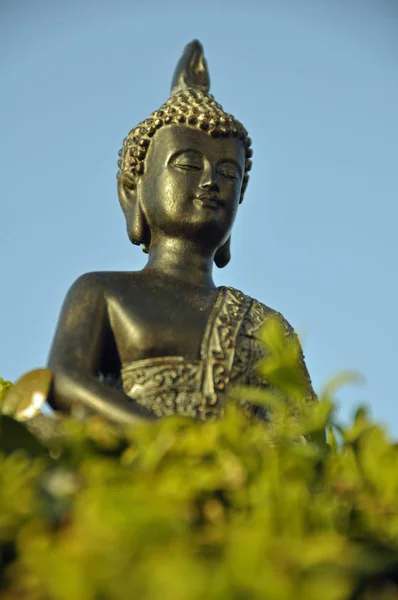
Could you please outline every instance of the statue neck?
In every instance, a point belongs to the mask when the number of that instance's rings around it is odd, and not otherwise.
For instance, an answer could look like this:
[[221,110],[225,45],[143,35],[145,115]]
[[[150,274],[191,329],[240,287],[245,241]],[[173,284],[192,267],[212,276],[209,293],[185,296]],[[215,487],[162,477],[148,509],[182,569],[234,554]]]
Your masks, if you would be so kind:
[[184,282],[201,287],[215,289],[212,273],[214,256],[214,252],[203,248],[203,246],[192,240],[173,238],[162,238],[157,240],[156,244],[149,248],[149,258],[144,270],[166,276],[171,276]]

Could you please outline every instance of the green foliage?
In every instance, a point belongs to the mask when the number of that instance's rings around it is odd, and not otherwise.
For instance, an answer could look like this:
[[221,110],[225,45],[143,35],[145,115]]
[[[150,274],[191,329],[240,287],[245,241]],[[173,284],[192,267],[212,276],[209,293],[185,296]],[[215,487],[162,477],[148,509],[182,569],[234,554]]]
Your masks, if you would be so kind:
[[0,408],[3,398],[8,390],[12,385],[11,382],[3,380],[0,376]]
[[[333,412],[333,385],[327,387],[318,404],[304,403],[304,384],[298,368],[298,348],[272,323],[273,332],[263,331],[273,358],[258,367],[274,385],[269,391],[234,389],[224,419],[211,423],[200,423],[182,418],[169,418],[122,430],[96,417],[84,423],[65,418],[62,435],[49,441],[41,454],[33,450],[23,433],[25,426],[15,422],[14,449],[2,442],[11,420],[0,416],[0,539],[2,568],[0,598],[36,600],[126,600],[137,597],[141,600],[266,600],[339,600],[353,598],[392,600],[398,596],[394,579],[398,564],[398,450],[381,427],[375,425],[361,408],[349,426],[339,425]],[[235,401],[243,398],[266,405],[272,416],[270,425],[249,418]],[[328,428],[328,444],[322,434]]]

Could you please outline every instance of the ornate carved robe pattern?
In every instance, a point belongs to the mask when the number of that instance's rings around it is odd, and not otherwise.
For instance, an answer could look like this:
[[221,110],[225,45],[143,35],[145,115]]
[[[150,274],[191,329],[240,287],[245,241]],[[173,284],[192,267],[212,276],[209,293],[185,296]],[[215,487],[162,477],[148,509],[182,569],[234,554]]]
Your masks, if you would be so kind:
[[[121,378],[116,386],[122,387],[127,396],[145,407],[158,417],[177,414],[204,420],[217,418],[223,416],[226,393],[229,385],[250,385],[260,387],[267,387],[267,382],[260,378],[255,369],[257,362],[266,356],[267,347],[256,337],[261,327],[269,317],[277,315],[281,318],[287,335],[294,334],[293,329],[279,313],[231,287],[221,287],[207,323],[200,350],[200,359],[196,361],[189,361],[180,356],[159,357],[146,359],[123,365],[121,371]],[[302,356],[302,365],[308,384],[308,399],[315,397]],[[259,416],[266,418],[266,412],[258,409]]]

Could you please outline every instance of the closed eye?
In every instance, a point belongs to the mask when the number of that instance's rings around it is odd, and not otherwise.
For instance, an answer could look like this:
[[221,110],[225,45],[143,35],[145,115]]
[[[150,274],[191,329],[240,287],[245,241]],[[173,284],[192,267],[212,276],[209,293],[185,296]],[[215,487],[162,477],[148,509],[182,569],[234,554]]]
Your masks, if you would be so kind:
[[197,165],[193,164],[184,163],[180,163],[176,162],[175,165],[177,168],[185,170],[189,170],[200,171],[201,169],[201,167]]
[[238,170],[231,165],[224,165],[219,168],[218,171],[222,176],[227,178],[230,179],[239,179],[240,177],[240,173],[239,175]]

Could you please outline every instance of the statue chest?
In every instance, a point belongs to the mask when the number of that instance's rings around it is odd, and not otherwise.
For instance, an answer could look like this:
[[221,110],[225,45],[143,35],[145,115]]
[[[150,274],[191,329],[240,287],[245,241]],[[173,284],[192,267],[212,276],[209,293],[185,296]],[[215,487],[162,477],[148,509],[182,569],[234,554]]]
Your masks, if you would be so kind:
[[140,293],[131,298],[122,298],[115,296],[108,301],[108,311],[110,324],[120,360],[122,365],[130,362],[149,358],[165,356],[182,356],[191,360],[198,360],[200,356],[200,348],[208,320],[213,308],[215,293],[207,298],[180,297],[175,294],[154,290],[142,297]]
[[[157,416],[177,414],[203,419],[216,418],[223,414],[224,398],[228,382],[242,371],[246,372],[249,367],[251,352],[249,347],[237,341],[252,302],[250,298],[231,288],[220,288],[209,311],[191,310],[197,307],[175,303],[172,313],[178,326],[176,330],[163,325],[164,315],[160,314],[160,309],[152,311],[148,302],[146,311],[134,312],[134,327],[138,329],[129,338],[137,337],[133,348],[130,340],[124,340],[124,347],[119,349],[121,361],[120,379],[117,383],[131,400],[141,404]],[[119,304],[113,311],[111,319],[114,330],[120,332],[124,314]],[[189,322],[186,329],[181,309],[185,309]],[[185,342],[185,335],[196,338],[191,346]],[[196,329],[192,329],[192,321],[196,318]],[[141,358],[135,348],[140,345]],[[152,319],[151,323],[148,336],[148,322]]]

